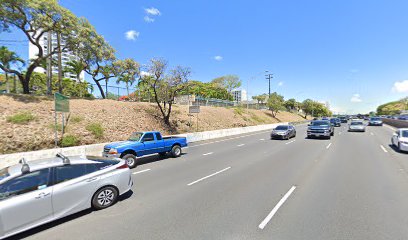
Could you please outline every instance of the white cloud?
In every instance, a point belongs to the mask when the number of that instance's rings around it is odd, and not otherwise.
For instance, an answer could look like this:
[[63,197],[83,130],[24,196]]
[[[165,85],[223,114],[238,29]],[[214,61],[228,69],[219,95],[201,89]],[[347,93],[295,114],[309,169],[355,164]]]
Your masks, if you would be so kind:
[[393,92],[401,93],[405,93],[408,92],[408,80],[406,80],[399,82],[400,81],[395,82],[392,89]]
[[278,83],[278,86],[283,86],[284,85],[284,81],[283,83],[282,81]]
[[213,58],[217,61],[222,61],[223,59],[223,57],[221,56],[216,56]]
[[150,23],[155,21],[155,19],[148,16],[145,16],[144,19],[144,21]]
[[161,12],[156,8],[152,7],[150,8],[146,8],[145,10],[146,14],[154,16],[160,16],[161,14]]
[[134,31],[136,30],[130,30],[126,32],[125,35],[126,39],[129,40],[136,40],[136,38],[138,38],[140,34],[141,33]]
[[151,76],[152,74],[150,72],[142,71],[140,72],[140,76],[144,77],[145,76]]
[[351,97],[350,101],[354,103],[358,103],[363,101],[362,100],[359,94],[355,94]]

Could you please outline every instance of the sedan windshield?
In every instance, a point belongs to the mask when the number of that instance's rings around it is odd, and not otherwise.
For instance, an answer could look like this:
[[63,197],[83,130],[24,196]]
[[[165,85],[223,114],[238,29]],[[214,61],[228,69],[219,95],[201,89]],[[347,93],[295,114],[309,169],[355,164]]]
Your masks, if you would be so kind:
[[[408,138],[408,130],[403,130],[405,131],[401,131],[401,136],[405,138]],[[1,179],[1,178],[0,177],[0,179]]]
[[128,140],[131,141],[140,141],[141,137],[142,137],[143,133],[139,132],[136,132],[132,134]]
[[314,126],[328,126],[329,125],[329,121],[313,121],[311,125]]
[[382,119],[380,118],[372,118],[369,120],[374,121],[380,121]]
[[0,180],[1,180],[9,176],[8,169],[9,168],[3,168],[5,169],[1,169],[0,172]]
[[288,126],[284,126],[280,125],[282,126],[278,126],[274,129],[277,130],[287,130],[288,128]]

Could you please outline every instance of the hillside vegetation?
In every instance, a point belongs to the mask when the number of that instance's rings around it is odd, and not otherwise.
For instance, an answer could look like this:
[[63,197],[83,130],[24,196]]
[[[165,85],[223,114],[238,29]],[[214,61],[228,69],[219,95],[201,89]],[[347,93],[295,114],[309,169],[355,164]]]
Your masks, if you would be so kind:
[[408,98],[405,98],[398,101],[395,101],[391,102],[378,106],[377,110],[377,114],[380,115],[393,115],[398,114],[402,111],[407,109],[407,104]]
[[94,100],[74,99],[70,101],[70,115],[66,114],[68,121],[63,138],[61,140],[61,115],[59,114],[57,127],[54,123],[54,103],[53,98],[16,95],[0,95],[1,106],[0,111],[0,154],[54,148],[54,129],[58,129],[60,145],[69,146],[125,140],[132,132],[137,131],[157,130],[167,134],[172,134],[230,128],[290,121],[300,121],[305,120],[300,116],[287,112],[279,112],[274,119],[269,111],[263,110],[249,110],[242,108],[201,107],[201,112],[198,116],[198,127],[196,114],[188,116],[188,106],[175,105],[171,118],[172,127],[165,126],[159,114],[154,103],[123,102],[112,100]]

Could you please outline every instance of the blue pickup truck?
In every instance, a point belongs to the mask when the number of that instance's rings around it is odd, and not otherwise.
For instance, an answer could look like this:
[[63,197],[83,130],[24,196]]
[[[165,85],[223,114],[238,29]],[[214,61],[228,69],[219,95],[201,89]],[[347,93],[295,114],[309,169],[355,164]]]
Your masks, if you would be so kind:
[[146,155],[157,154],[164,156],[169,153],[174,157],[179,157],[182,153],[182,148],[187,146],[187,141],[185,137],[176,137],[172,136],[168,137],[162,137],[160,132],[152,131],[154,132],[137,132],[133,133],[127,141],[116,142],[105,145],[102,155],[105,157],[114,157],[121,158],[127,161],[129,167],[133,168],[137,166],[137,157],[141,157]]

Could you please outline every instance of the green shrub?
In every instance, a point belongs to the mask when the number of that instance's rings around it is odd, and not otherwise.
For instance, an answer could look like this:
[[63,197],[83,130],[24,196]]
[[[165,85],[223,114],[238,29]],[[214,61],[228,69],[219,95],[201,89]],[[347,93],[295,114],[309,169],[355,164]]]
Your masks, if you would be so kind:
[[31,113],[27,112],[24,112],[20,113],[10,116],[6,118],[7,122],[10,122],[16,124],[25,124],[35,119],[35,118]]
[[81,116],[72,116],[70,119],[71,122],[74,123],[78,123],[82,121],[83,119],[83,117]]
[[86,130],[90,132],[97,138],[102,138],[104,133],[104,130],[100,123],[91,123],[86,126]]
[[77,137],[73,135],[67,135],[63,136],[63,137],[61,141],[61,147],[66,147],[75,146],[77,145],[79,141]]

